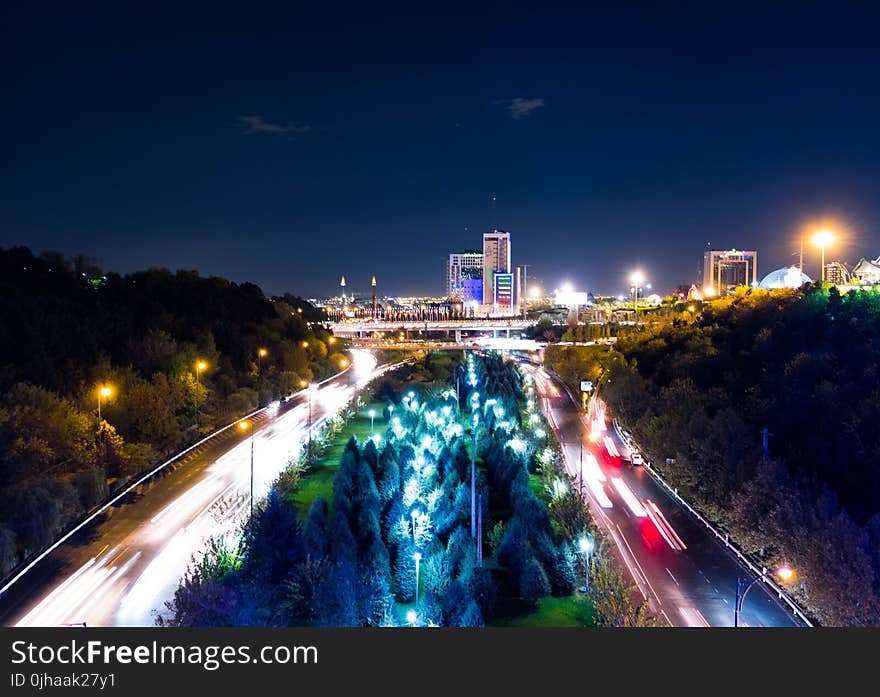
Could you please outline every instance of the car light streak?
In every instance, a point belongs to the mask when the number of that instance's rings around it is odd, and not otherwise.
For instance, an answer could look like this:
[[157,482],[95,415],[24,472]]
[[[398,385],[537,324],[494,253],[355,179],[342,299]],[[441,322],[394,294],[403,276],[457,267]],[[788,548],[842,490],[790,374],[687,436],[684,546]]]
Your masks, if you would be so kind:
[[586,453],[584,457],[585,463],[585,477],[588,479],[593,479],[599,482],[606,482],[607,478],[599,465],[594,453]]
[[657,528],[661,535],[673,550],[680,551],[687,549],[687,547],[672,527],[668,522],[656,503],[650,500],[646,500],[646,511],[648,516]]
[[622,479],[618,477],[612,477],[612,484],[615,488],[627,506],[634,515],[638,517],[645,517],[647,513],[645,509]]
[[609,436],[603,436],[603,443],[607,452],[609,456],[619,458],[620,454],[613,441]]
[[680,606],[679,609],[686,622],[688,627],[710,627],[710,625],[703,615],[696,608],[692,607],[689,608]]

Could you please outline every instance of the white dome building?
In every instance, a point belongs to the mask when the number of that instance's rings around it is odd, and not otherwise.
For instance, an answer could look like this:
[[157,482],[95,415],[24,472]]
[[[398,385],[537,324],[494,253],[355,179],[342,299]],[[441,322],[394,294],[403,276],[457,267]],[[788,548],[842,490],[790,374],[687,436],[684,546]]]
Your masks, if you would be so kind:
[[778,269],[766,275],[759,284],[758,287],[764,289],[798,288],[805,284],[813,281],[796,266],[789,267]]

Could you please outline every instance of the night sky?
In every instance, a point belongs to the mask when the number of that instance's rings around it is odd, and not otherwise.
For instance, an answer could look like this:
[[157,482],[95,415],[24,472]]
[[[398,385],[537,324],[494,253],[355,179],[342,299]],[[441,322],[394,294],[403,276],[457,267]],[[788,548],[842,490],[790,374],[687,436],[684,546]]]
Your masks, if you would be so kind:
[[[759,249],[759,275],[796,260],[799,231],[816,219],[833,218],[847,237],[828,257],[850,261],[880,254],[880,11],[776,5],[776,10],[720,10],[711,2],[698,9],[637,7],[575,15],[529,14],[505,7],[482,11],[410,2],[394,12],[350,12],[334,2],[324,13],[237,3],[229,14],[210,5],[181,14],[161,14],[149,3],[139,10],[30,2],[31,9],[4,9],[0,34],[0,244],[100,257],[107,268],[124,272],[158,265],[257,282],[267,293],[332,293],[344,273],[352,290],[368,291],[371,273],[388,294],[441,293],[447,253],[481,245],[481,232],[495,226],[511,231],[514,264],[527,263],[550,290],[567,280],[594,292],[624,292],[629,271],[638,266],[660,291],[695,280],[705,245]],[[818,275],[817,252],[805,248],[805,272]]]

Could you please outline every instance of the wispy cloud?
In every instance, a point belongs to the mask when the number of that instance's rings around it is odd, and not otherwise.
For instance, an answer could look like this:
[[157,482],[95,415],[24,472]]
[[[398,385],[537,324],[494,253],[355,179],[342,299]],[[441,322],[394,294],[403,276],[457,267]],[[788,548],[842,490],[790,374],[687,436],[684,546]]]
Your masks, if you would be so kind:
[[238,122],[242,133],[248,135],[261,134],[277,136],[284,135],[295,135],[307,133],[313,129],[309,124],[297,122],[276,123],[268,122],[260,115],[249,115],[247,116],[238,116]]
[[513,119],[520,119],[527,116],[537,109],[545,106],[544,99],[540,97],[530,98],[517,97],[509,102],[507,106],[509,113]]

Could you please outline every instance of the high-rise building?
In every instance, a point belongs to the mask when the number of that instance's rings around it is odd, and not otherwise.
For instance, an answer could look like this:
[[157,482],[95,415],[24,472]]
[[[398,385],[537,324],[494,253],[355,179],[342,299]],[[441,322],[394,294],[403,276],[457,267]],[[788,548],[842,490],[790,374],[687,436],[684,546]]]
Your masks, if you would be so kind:
[[757,252],[732,249],[725,251],[709,250],[704,253],[703,274],[704,292],[721,295],[738,286],[744,286],[757,285]]
[[834,285],[847,285],[850,281],[851,273],[843,262],[837,261],[833,261],[826,264],[825,269],[825,282]]
[[447,263],[446,284],[446,292],[449,297],[466,302],[475,300],[481,305],[483,296],[481,291],[478,298],[474,294],[474,286],[479,285],[482,292],[483,264],[483,254],[477,250],[468,250],[462,253],[450,253]]
[[483,293],[484,303],[489,303],[494,297],[495,284],[493,276],[497,273],[511,273],[511,265],[510,232],[495,229],[491,232],[483,233]]

